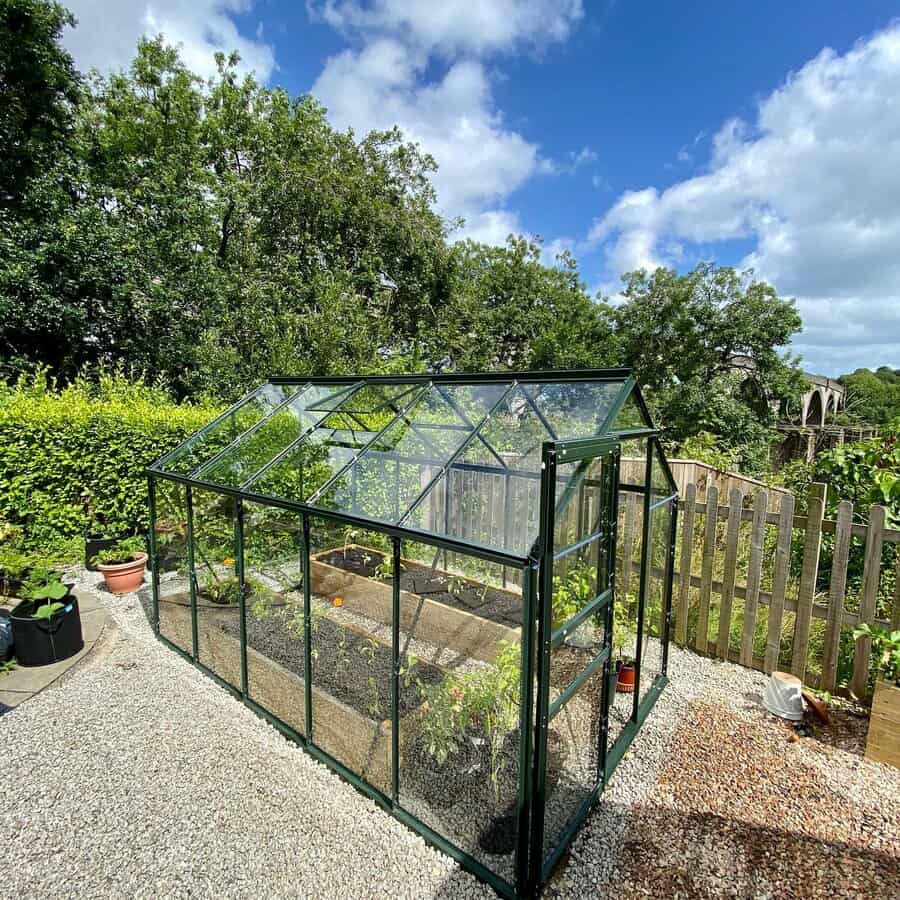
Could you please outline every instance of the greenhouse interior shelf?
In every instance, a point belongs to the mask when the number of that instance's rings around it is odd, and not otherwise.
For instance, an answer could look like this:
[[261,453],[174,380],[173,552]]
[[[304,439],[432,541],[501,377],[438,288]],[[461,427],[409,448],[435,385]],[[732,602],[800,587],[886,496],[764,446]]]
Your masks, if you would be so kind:
[[[273,377],[149,468],[154,623],[160,637],[340,775],[507,898],[534,896],[584,821],[666,683],[677,491],[643,399],[628,369],[481,374],[305,378]],[[617,547],[618,523],[627,517],[637,540]],[[616,591],[617,578],[635,591]]]

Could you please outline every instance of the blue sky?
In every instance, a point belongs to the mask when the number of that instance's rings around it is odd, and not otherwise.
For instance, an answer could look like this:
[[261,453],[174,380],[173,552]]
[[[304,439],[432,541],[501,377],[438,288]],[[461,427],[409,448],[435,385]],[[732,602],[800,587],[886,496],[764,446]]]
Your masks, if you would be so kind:
[[139,34],[163,31],[196,70],[209,71],[214,50],[237,48],[263,81],[319,97],[337,127],[364,131],[398,124],[437,158],[441,168],[435,180],[442,213],[467,219],[461,234],[501,244],[510,231],[543,236],[548,261],[563,246],[574,251],[589,289],[615,296],[623,270],[667,264],[683,270],[704,259],[753,268],[786,295],[797,297],[806,328],[794,345],[809,370],[835,375],[862,365],[900,365],[900,26],[897,5],[864,1],[811,3],[631,2],[624,0],[441,0],[310,0],[305,4],[273,0],[156,0],[74,0],[69,4],[83,24],[65,39],[81,67],[115,68],[127,64]]

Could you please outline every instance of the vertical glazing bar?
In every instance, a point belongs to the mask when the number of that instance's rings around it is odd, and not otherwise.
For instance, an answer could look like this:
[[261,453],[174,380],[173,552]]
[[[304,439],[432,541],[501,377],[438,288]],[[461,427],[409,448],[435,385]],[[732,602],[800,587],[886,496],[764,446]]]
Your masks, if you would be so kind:
[[618,508],[621,450],[618,446],[611,455],[611,465],[605,469],[609,481],[603,485],[602,501],[608,513],[606,519],[607,534],[606,541],[606,587],[611,588],[611,597],[603,611],[604,621],[604,647],[609,649],[608,659],[604,662],[601,690],[601,715],[598,742],[598,780],[605,782],[606,758],[608,748],[610,696],[610,670],[613,664],[612,655],[612,640],[615,600],[615,570],[617,549]]
[[199,659],[199,646],[197,600],[197,591],[198,587],[195,568],[193,498],[192,486],[186,485],[185,492],[187,523],[188,567],[189,593],[191,614],[192,644],[192,658],[196,663]]
[[640,686],[643,640],[643,632],[645,616],[645,605],[647,597],[647,588],[650,574],[648,570],[652,562],[652,554],[649,546],[650,526],[650,511],[652,488],[652,474],[653,442],[648,440],[645,473],[645,487],[642,528],[642,541],[636,647],[635,654],[635,671],[632,720],[637,723],[640,700]]
[[529,830],[532,813],[532,782],[531,773],[533,722],[533,699],[535,628],[536,621],[535,600],[537,581],[537,568],[533,563],[522,572],[523,592],[523,607],[521,664],[519,775],[518,802],[518,827],[515,868],[517,890],[520,896],[528,896],[529,862],[528,854],[530,834]]
[[306,737],[308,742],[312,742],[313,734],[312,701],[312,659],[311,596],[310,534],[309,515],[303,512],[302,569],[303,573],[305,668],[305,715]]
[[396,805],[399,801],[399,677],[400,663],[399,659],[400,639],[400,578],[401,556],[400,540],[392,537],[392,614],[391,618],[392,636],[391,650],[392,658],[391,703],[391,756],[392,800]]
[[661,671],[663,675],[667,674],[672,615],[672,595],[674,576],[674,565],[677,541],[678,497],[671,501],[672,510],[670,521],[669,546],[664,585],[665,619],[664,633],[661,637],[663,642],[662,651],[662,662]]
[[549,696],[551,617],[554,535],[554,520],[557,471],[557,453],[553,445],[544,443],[542,453],[542,468],[539,522],[540,561],[539,582],[539,610],[537,618],[537,706],[534,737],[535,755],[531,844],[529,854],[529,888],[535,891],[540,882],[543,858],[544,820],[546,800],[547,737]]
[[159,603],[159,575],[156,540],[156,514],[155,481],[152,475],[148,475],[148,511],[150,523],[149,536],[149,548],[151,571],[152,613],[153,617],[152,626],[154,631],[158,636],[160,628]]
[[243,531],[244,517],[243,500],[235,497],[233,514],[234,520],[235,558],[236,574],[239,586],[238,597],[239,602],[241,665],[241,694],[246,698],[248,694],[247,634],[246,629],[246,595],[244,549],[244,536]]

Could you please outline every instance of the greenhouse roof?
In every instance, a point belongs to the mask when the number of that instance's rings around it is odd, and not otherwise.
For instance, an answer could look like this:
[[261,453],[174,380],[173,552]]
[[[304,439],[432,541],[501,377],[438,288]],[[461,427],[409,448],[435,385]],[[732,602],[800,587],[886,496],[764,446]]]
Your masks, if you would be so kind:
[[[629,369],[511,373],[310,378],[272,377],[150,467],[151,473],[257,500],[357,522],[385,525],[426,536],[452,536],[452,527],[428,514],[440,492],[448,492],[450,471],[490,472],[511,479],[540,479],[542,444],[624,434],[652,433],[652,422]],[[497,547],[490,534],[475,543],[521,559],[526,556],[538,530],[531,536]],[[666,494],[675,488],[662,459]],[[574,478],[574,467],[562,467],[560,477]]]

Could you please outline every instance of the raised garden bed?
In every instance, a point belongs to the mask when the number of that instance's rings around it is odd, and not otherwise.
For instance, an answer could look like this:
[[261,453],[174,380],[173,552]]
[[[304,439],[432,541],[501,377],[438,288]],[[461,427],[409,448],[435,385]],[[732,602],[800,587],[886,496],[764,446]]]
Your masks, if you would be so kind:
[[[401,575],[400,628],[438,647],[448,647],[463,656],[487,662],[494,661],[500,641],[519,642],[522,601],[519,595],[467,579],[459,579],[459,586],[450,592],[451,574],[403,559]],[[391,623],[393,587],[390,578],[379,578],[375,571],[385,558],[380,551],[354,545],[319,552],[311,560],[311,588],[314,593],[330,597],[340,596],[345,607],[356,613],[386,624]]]
[[868,759],[884,763],[900,768],[900,687],[878,680],[875,687],[865,754]]

